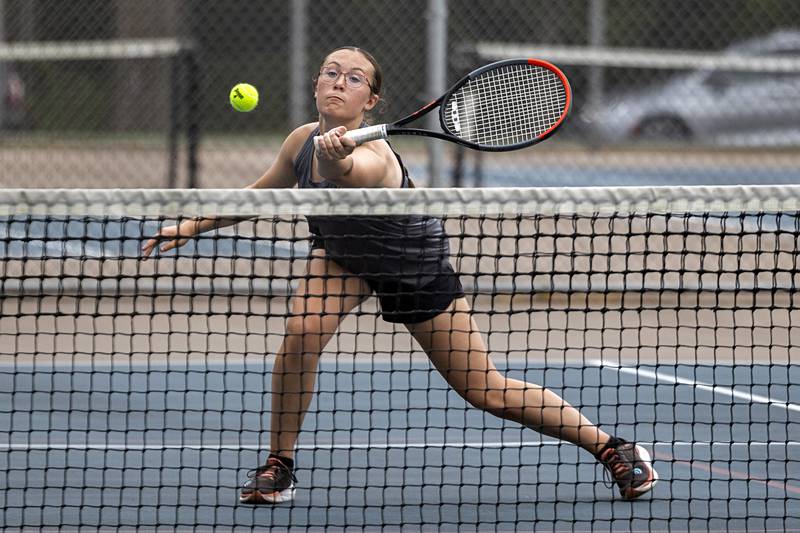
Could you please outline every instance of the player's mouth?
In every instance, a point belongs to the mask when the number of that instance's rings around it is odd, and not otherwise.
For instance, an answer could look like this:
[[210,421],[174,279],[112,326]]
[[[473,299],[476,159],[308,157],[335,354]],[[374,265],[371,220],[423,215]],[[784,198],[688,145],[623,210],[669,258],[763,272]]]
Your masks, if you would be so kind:
[[326,100],[331,101],[337,101],[343,103],[345,103],[345,100],[341,97],[337,95],[330,95],[326,97]]

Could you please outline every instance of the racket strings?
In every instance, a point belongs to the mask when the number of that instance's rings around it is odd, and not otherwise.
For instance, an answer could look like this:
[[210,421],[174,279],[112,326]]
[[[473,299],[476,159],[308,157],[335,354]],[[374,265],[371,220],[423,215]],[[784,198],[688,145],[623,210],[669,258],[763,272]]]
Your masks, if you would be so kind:
[[538,65],[521,64],[504,66],[487,72],[468,82],[452,96],[445,110],[445,127],[453,134],[472,143],[488,146],[503,146],[524,143],[540,137],[558,123],[564,113],[567,101],[567,90],[561,79],[555,72]]
[[559,92],[563,92],[563,88],[557,76],[549,70],[539,67],[533,68],[517,66],[511,74],[494,80],[491,86],[494,94],[492,112],[493,119],[487,120],[482,132],[486,137],[487,142],[496,144],[525,142],[543,134],[558,121],[563,111],[565,99],[558,100]]
[[517,66],[511,75],[495,81],[494,86],[504,82],[495,93],[503,96],[497,99],[500,105],[494,108],[495,116],[505,119],[493,130],[490,122],[486,133],[497,142],[502,142],[504,135],[510,135],[512,141],[522,142],[540,136],[552,127],[562,115],[566,99],[566,93],[557,75],[549,70],[539,67]]

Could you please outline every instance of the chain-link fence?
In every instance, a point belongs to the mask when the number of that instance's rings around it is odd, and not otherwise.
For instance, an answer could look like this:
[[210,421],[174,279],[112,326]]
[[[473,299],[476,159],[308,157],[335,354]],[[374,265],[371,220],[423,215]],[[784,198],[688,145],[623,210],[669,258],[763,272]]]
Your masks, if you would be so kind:
[[[481,158],[438,141],[397,141],[418,182],[435,184],[526,185],[796,181],[799,177],[800,115],[800,4],[792,0],[669,0],[569,0],[558,2],[523,0],[304,1],[206,2],[198,0],[71,0],[0,0],[0,125],[0,182],[3,186],[158,187],[166,186],[235,187],[250,183],[267,168],[284,135],[299,123],[315,120],[311,79],[327,50],[351,43],[373,52],[385,73],[384,112],[374,120],[393,120],[415,109],[474,67],[512,52],[536,54],[560,65],[570,77],[576,103],[568,125],[544,145],[515,153]],[[263,98],[255,113],[242,114],[232,111],[226,98],[230,87],[243,80],[260,89]],[[669,54],[694,60],[653,69],[654,61]],[[168,41],[174,44],[171,53],[147,54],[143,49]],[[763,69],[760,55],[776,56],[785,62],[776,69]],[[728,51],[743,59],[735,69],[719,55]],[[94,54],[81,54],[77,44],[95,45]],[[434,176],[429,172],[431,157],[441,159]],[[55,41],[62,48],[48,51],[45,44]]]

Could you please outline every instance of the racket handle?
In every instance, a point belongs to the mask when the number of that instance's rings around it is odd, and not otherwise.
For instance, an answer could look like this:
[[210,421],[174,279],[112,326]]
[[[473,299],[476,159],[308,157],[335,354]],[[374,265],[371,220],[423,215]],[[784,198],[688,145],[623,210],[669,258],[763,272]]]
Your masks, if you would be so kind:
[[[367,142],[379,139],[384,139],[388,137],[386,124],[380,124],[382,125],[370,126],[348,131],[345,133],[344,137],[349,138],[355,141],[357,146]],[[318,143],[322,136],[316,136],[314,139],[314,145],[315,149],[318,149]]]
[[386,124],[382,124],[380,125],[370,126],[346,132],[344,136],[355,141],[358,146],[366,142],[367,142],[379,139],[386,139],[388,136]]

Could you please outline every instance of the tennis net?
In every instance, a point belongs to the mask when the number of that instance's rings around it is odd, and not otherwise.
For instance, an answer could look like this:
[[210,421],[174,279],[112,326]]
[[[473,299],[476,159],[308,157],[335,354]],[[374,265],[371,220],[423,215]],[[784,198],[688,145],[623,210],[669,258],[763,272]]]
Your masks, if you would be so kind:
[[[800,530],[800,316],[799,312],[800,186],[737,186],[725,187],[354,190],[0,190],[0,502],[8,529],[221,529],[434,531],[731,530]],[[629,503],[604,484],[603,469],[590,453],[469,405],[439,373],[406,327],[380,318],[394,303],[367,296],[363,281],[398,295],[426,276],[436,279],[446,263],[455,268],[480,342],[470,335],[471,349],[484,346],[501,375],[549,388],[607,433],[638,443],[650,452],[661,481],[640,499]],[[271,374],[284,342],[328,320],[342,321],[322,353],[311,400],[295,447],[297,491],[292,502],[251,507],[238,502],[247,472],[264,463],[270,450],[270,416],[276,399]],[[181,248],[142,259],[142,247],[161,228],[197,217],[239,221],[201,234]],[[426,283],[409,294],[406,311],[419,319],[441,295]],[[308,257],[319,244],[361,278],[311,267]],[[433,245],[410,228],[434,227],[440,219],[446,236]],[[337,305],[320,312],[311,300],[338,295]],[[445,301],[449,336],[463,334]],[[402,261],[364,245],[380,239],[377,250],[400,250]],[[409,266],[428,264],[430,251],[435,267],[416,276]],[[284,353],[308,360],[312,347]],[[310,224],[325,235],[323,241],[310,235]],[[458,353],[443,360],[457,367]]]

